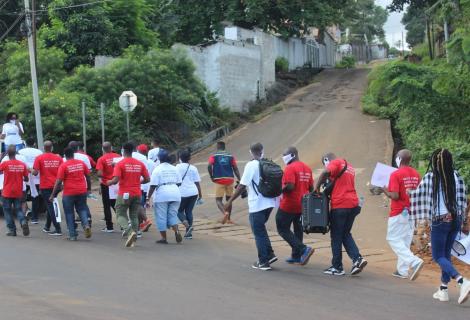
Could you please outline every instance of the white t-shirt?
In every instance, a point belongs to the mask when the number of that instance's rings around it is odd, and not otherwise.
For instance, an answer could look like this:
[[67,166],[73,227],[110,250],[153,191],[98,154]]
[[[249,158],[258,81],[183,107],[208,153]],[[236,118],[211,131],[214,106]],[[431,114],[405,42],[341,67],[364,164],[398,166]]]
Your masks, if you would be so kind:
[[176,167],[168,163],[162,163],[156,167],[152,173],[151,178],[150,185],[154,186],[158,186],[155,192],[154,197],[154,202],[164,202],[181,201],[181,194],[178,186],[176,185],[181,183],[181,177]]
[[255,184],[259,184],[260,177],[259,170],[259,160],[252,160],[246,164],[240,183],[248,188],[248,202],[249,212],[252,213],[258,212],[268,208],[274,208],[278,207],[279,203],[279,197],[275,198],[267,198],[262,195],[253,188],[253,181]]
[[181,163],[176,166],[182,179],[182,183],[180,186],[181,197],[189,197],[193,196],[198,195],[198,190],[195,182],[201,182],[201,179],[199,175],[198,169],[194,166],[187,163]]
[[[148,171],[150,175],[151,175],[156,166],[156,165],[153,161],[146,159],[145,164]],[[149,183],[143,184],[141,184],[141,190],[144,192],[148,193],[150,186],[150,181]]]
[[148,159],[152,160],[152,161],[157,163],[157,166],[159,163],[158,154],[161,148],[157,147],[152,149],[148,152]]
[[[17,154],[15,158],[20,161],[24,163],[27,166],[26,158],[20,154]],[[4,176],[2,172],[2,174],[0,174],[0,190],[4,190],[3,189]],[[8,161],[10,159],[7,154],[1,161],[1,163]],[[23,182],[23,191],[26,191],[26,182]]]
[[[28,169],[32,169],[36,158],[37,157],[43,153],[41,150],[34,148],[27,147],[20,150],[17,152],[21,155],[26,159],[26,164],[28,168]],[[32,182],[37,185],[40,183],[40,178],[39,174],[36,176],[31,175],[32,177]]]
[[[79,153],[75,152],[77,153],[74,153],[74,158],[75,160],[79,160],[83,161],[89,170],[93,169],[92,168],[90,161],[87,155]],[[66,160],[66,159],[64,156],[63,159],[64,163]]]
[[[2,128],[2,134],[5,134],[4,142],[6,146],[22,144],[22,141],[20,132],[17,126],[13,124],[9,123],[5,123]],[[21,129],[21,131],[23,131],[23,127],[21,123],[19,123],[19,125]]]

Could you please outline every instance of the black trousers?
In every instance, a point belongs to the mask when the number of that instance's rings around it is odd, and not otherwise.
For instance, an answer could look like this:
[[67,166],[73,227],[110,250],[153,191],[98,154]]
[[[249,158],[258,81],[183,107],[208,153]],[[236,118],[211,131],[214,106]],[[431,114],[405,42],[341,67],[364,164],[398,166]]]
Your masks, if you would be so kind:
[[[303,243],[303,231],[300,213],[296,214],[285,212],[279,208],[276,215],[276,222],[277,230],[280,236],[291,246],[292,250],[292,258],[296,259],[300,258],[302,254],[306,247]],[[293,233],[291,227],[293,224]]]
[[103,206],[106,225],[107,229],[112,230],[113,228],[112,216],[111,207],[115,212],[115,206],[116,200],[114,199],[110,199],[109,196],[109,187],[105,185],[101,184],[100,185],[101,189],[101,193]]

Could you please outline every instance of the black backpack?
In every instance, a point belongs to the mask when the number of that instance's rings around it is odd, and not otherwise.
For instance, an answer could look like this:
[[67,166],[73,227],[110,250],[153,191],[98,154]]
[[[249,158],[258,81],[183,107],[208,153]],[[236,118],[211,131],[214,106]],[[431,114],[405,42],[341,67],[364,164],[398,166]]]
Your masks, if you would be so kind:
[[259,184],[256,184],[253,180],[252,182],[255,191],[258,196],[260,194],[267,198],[274,198],[280,196],[282,192],[282,182],[283,172],[280,166],[271,160],[267,159],[259,159],[259,171],[260,177]]

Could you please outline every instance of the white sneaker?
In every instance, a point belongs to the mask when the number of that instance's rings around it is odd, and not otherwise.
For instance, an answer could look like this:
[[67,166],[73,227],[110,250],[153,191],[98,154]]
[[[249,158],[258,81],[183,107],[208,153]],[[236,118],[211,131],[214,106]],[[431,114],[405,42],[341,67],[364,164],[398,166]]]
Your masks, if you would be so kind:
[[459,304],[462,304],[467,301],[470,295],[470,280],[469,280],[465,278],[464,277],[462,285],[460,287],[460,295],[458,301]]
[[449,298],[448,289],[442,289],[444,290],[439,289],[438,291],[433,294],[433,298],[442,302],[448,302],[449,300]]

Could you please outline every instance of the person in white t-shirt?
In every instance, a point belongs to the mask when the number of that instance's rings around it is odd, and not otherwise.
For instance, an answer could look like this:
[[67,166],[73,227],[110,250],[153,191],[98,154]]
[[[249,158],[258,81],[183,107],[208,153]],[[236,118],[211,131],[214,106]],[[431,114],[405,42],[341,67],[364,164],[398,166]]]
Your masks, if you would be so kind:
[[[146,211],[146,200],[148,191],[150,187],[150,182],[145,184],[141,184],[142,197],[141,200],[141,210],[139,214],[139,230],[142,232],[147,232],[152,224],[151,220],[147,218]],[[143,162],[146,167],[150,175],[156,166],[155,162],[151,161],[152,160],[147,159],[148,148],[146,144],[139,144],[136,149],[138,151],[133,153],[133,157]]]
[[[30,173],[26,193],[31,195],[32,200],[31,217],[31,224],[39,224],[38,217],[42,198],[39,195],[39,187],[40,179],[39,175],[34,176]],[[36,145],[34,138],[26,138],[26,147],[18,151],[18,154],[22,155],[25,158],[27,167],[29,172],[32,172],[35,159],[44,152],[35,147]],[[26,215],[28,216],[28,212]]]
[[17,151],[25,147],[21,137],[24,133],[23,125],[19,121],[17,113],[8,113],[6,119],[6,123],[2,127],[2,131],[0,135],[0,139],[4,139],[4,143],[2,146],[2,153],[6,151],[7,146],[11,145],[15,145]]
[[191,158],[191,154],[189,150],[184,150],[179,153],[180,163],[176,167],[182,179],[182,184],[180,185],[181,201],[178,213],[178,218],[182,221],[186,228],[185,239],[192,239],[193,223],[193,210],[197,201],[202,199],[202,195],[200,183],[201,179],[197,168],[189,163]]
[[155,190],[154,203],[154,211],[157,228],[161,235],[161,239],[156,242],[160,244],[168,244],[166,232],[167,229],[171,228],[175,233],[176,243],[182,243],[182,237],[178,229],[178,223],[180,222],[178,218],[178,210],[180,205],[181,197],[179,186],[182,183],[181,178],[176,167],[170,164],[170,158],[169,154],[166,150],[161,149],[158,155],[160,163],[154,170],[151,176],[149,192],[147,198],[147,206]]
[[267,230],[265,225],[269,218],[271,211],[279,205],[279,198],[269,198],[265,197],[260,193],[254,189],[254,184],[259,186],[260,178],[259,160],[264,158],[263,147],[261,143],[255,143],[250,146],[250,152],[253,159],[246,164],[242,177],[238,186],[234,193],[225,205],[226,209],[230,208],[234,200],[238,198],[247,188],[248,190],[248,197],[249,217],[250,223],[255,240],[258,253],[258,261],[253,264],[253,268],[265,271],[272,269],[270,265],[278,260],[273,251]]
[[152,148],[149,152],[148,150],[148,159],[154,162],[158,165],[159,163],[158,154],[160,150],[160,146],[159,148],[160,143],[158,139],[154,138],[156,139],[153,139],[151,144]]

